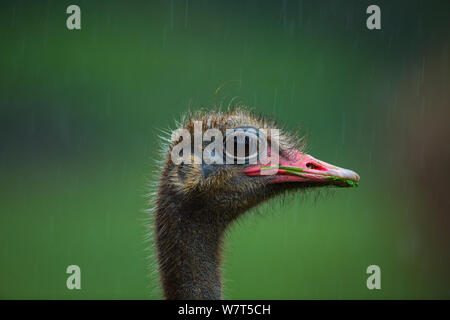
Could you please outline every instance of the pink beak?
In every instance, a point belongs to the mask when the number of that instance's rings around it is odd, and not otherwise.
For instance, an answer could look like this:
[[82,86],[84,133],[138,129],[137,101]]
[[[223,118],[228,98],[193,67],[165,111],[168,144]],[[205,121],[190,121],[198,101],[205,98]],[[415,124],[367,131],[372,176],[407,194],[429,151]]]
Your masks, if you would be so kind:
[[247,176],[273,176],[271,183],[292,182],[306,182],[327,185],[333,185],[345,187],[353,187],[358,186],[360,178],[356,172],[338,167],[319,160],[309,155],[298,152],[294,155],[292,160],[284,159],[280,157],[278,165],[268,164],[270,165],[256,165],[245,169],[244,171]]

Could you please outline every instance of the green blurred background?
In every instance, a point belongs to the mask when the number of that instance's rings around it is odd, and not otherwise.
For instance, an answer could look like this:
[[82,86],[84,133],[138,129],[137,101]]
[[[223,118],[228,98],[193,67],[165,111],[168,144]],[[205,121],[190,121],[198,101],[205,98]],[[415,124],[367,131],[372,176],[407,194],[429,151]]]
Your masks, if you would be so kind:
[[[226,106],[235,95],[258,112],[269,114],[293,129],[302,127],[309,136],[308,152],[320,159],[357,171],[361,177],[360,188],[314,191],[299,195],[283,203],[274,202],[263,206],[258,213],[245,216],[230,230],[225,246],[224,297],[230,299],[340,299],[357,298],[380,299],[450,298],[448,199],[445,184],[438,182],[449,175],[442,168],[448,163],[449,53],[449,1],[169,1],[2,1],[0,16],[0,213],[0,298],[75,299],[161,299],[150,243],[144,241],[148,185],[158,154],[159,130],[168,128],[185,110],[213,105],[214,90],[227,82],[216,98]],[[366,7],[372,3],[381,6],[382,30],[371,31],[366,28]],[[66,27],[66,7],[71,4],[80,5],[82,30],[70,32]],[[66,266],[73,264],[81,266],[82,290],[66,289]],[[382,290],[366,289],[366,267],[372,264],[380,265]],[[434,145],[425,140],[423,132],[436,133],[434,119],[444,119],[442,129],[429,139],[443,141]]]

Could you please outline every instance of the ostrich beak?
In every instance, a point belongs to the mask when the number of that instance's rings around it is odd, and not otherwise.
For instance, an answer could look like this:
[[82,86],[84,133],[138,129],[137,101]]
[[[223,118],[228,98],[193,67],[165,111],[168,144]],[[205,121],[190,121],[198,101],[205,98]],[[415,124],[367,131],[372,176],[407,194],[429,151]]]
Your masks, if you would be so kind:
[[302,182],[313,183],[319,185],[334,185],[342,187],[354,187],[358,186],[360,178],[356,172],[346,169],[338,167],[317,159],[309,155],[298,152],[294,155],[293,160],[284,159],[280,157],[279,161],[279,165],[258,165],[245,168],[244,173],[248,176],[273,176],[271,183],[294,182]]

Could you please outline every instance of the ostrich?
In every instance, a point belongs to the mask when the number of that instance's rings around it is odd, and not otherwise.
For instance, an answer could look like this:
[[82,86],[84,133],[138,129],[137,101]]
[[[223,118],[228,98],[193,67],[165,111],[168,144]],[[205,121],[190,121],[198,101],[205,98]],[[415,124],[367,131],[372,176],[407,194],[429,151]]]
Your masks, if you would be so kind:
[[[194,135],[195,121],[201,121],[203,133],[206,129],[215,128],[226,136],[227,129],[249,132],[244,139],[233,138],[232,153],[239,149],[239,144],[244,144],[244,163],[207,164],[204,159],[196,163],[175,163],[170,156],[174,147],[182,138],[175,136],[168,140],[158,182],[154,207],[154,232],[158,258],[159,270],[163,293],[166,299],[222,299],[221,270],[221,250],[224,233],[228,226],[246,211],[268,199],[288,191],[330,185],[349,187],[358,185],[359,177],[355,172],[337,167],[316,159],[302,152],[304,143],[295,135],[279,128],[278,148],[279,162],[264,165],[257,161],[250,164],[249,140],[260,138],[260,131],[278,128],[276,122],[255,114],[244,107],[238,107],[225,111],[202,111],[189,115],[179,126]],[[275,144],[268,136],[266,145],[268,155]],[[223,157],[230,157],[228,150],[224,147]],[[272,170],[270,174],[265,173],[267,169]],[[205,142],[199,147],[205,149]]]

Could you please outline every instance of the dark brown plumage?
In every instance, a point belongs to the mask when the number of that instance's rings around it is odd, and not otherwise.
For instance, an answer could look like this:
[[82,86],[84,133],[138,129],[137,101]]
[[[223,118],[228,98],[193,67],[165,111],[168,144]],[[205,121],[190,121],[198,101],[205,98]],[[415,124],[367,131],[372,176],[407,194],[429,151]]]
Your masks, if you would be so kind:
[[[204,163],[198,164],[174,164],[169,155],[176,141],[169,141],[166,149],[165,162],[161,170],[154,211],[155,238],[158,254],[159,269],[164,295],[168,299],[220,299],[222,295],[220,266],[221,262],[221,249],[224,233],[229,224],[247,210],[276,195],[289,190],[325,185],[354,186],[360,178],[353,172],[327,164],[302,153],[302,139],[280,129],[279,149],[280,161],[275,175],[260,175],[264,168],[259,165],[241,164],[226,164],[208,165]],[[194,120],[202,120],[204,130],[217,127],[225,136],[225,129],[246,128],[278,128],[275,122],[253,114],[243,107],[239,107],[226,112],[214,111],[199,112],[188,117],[181,125],[193,134]]]

